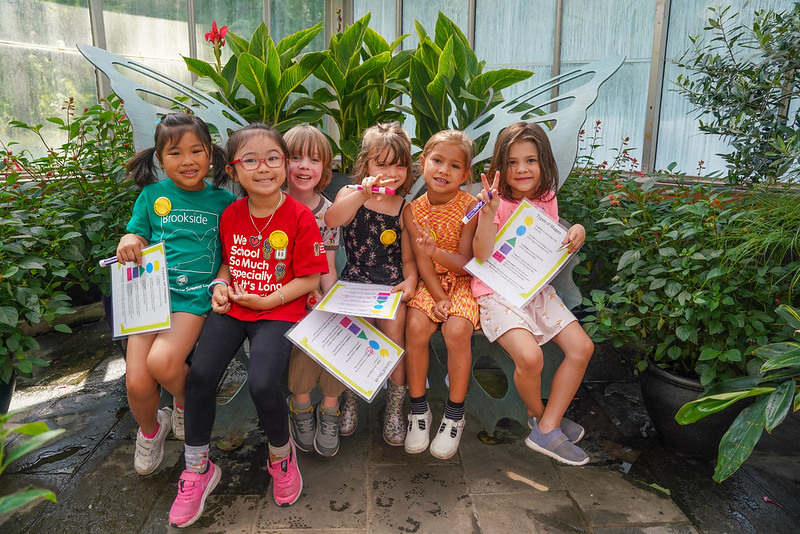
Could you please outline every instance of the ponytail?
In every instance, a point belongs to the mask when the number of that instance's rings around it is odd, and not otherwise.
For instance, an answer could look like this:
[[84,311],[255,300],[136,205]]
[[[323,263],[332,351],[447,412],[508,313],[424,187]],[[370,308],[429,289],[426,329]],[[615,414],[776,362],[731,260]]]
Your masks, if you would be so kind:
[[216,144],[212,144],[210,157],[213,168],[213,185],[217,187],[224,187],[229,183],[230,179],[226,170],[227,161],[224,149]]
[[126,170],[126,179],[132,179],[137,186],[141,187],[158,182],[157,170],[154,161],[156,154],[156,148],[152,147],[143,150],[138,153],[128,162]]

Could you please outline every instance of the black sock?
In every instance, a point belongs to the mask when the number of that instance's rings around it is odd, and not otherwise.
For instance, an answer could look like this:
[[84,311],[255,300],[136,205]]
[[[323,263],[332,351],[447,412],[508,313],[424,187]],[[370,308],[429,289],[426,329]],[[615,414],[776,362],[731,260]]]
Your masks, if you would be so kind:
[[411,409],[412,415],[423,415],[429,410],[428,404],[425,393],[421,397],[410,397]]
[[465,413],[464,402],[456,403],[448,399],[445,408],[445,417],[451,420],[455,421],[459,421],[464,418]]

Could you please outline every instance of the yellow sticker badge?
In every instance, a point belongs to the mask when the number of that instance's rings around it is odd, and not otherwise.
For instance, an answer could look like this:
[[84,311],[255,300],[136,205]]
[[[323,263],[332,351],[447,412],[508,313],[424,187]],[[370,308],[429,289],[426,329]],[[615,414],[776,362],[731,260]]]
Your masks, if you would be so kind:
[[380,239],[381,243],[387,246],[393,244],[397,240],[397,236],[396,231],[389,229],[383,231],[380,235]]
[[153,207],[155,214],[161,217],[164,217],[170,213],[171,209],[171,201],[166,197],[162,196],[155,200]]
[[286,233],[280,230],[276,230],[271,233],[269,237],[269,242],[272,247],[277,250],[285,249],[288,244],[288,237]]

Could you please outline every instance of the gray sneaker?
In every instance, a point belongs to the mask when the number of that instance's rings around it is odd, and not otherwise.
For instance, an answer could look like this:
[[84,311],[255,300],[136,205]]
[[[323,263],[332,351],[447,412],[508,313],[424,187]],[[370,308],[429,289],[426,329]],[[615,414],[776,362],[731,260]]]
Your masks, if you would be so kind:
[[316,431],[316,419],[313,405],[307,410],[300,412],[296,412],[291,401],[291,395],[287,400],[289,411],[289,424],[291,436],[297,448],[304,452],[310,452],[314,447],[314,439]]
[[539,429],[537,423],[534,422],[530,433],[524,442],[529,448],[546,455],[564,464],[577,466],[584,465],[590,460],[587,454],[581,449],[570,442],[568,438],[559,427],[548,433],[542,433]]
[[320,406],[317,410],[317,426],[313,444],[316,451],[321,455],[327,457],[332,457],[338,452],[339,444],[339,415],[334,415],[324,414]]

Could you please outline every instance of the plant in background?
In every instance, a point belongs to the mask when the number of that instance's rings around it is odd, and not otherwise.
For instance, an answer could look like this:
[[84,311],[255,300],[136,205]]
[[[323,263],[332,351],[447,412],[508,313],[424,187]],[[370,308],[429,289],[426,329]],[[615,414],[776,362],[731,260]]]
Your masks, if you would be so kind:
[[[184,61],[191,72],[201,77],[196,84],[199,89],[206,91],[250,122],[265,122],[283,132],[298,124],[317,122],[323,115],[322,111],[309,105],[307,99],[298,99],[299,95],[307,95],[308,91],[302,84],[321,63],[328,52],[310,52],[300,55],[302,51],[324,27],[321,22],[313,27],[299,31],[282,39],[276,46],[265,24],[259,24],[249,41],[231,32],[219,33],[219,41],[212,41],[218,63],[216,67],[199,59],[184,57]],[[218,52],[223,42],[222,37],[226,38],[233,55],[220,70]],[[213,35],[214,25],[208,35]]]
[[371,15],[369,13],[341,32],[331,35],[328,54],[314,72],[314,76],[327,85],[315,91],[312,98],[301,98],[296,103],[312,106],[328,115],[338,128],[338,141],[332,141],[334,153],[341,156],[341,172],[349,173],[359,150],[361,136],[367,128],[379,122],[400,121],[404,119],[402,111],[409,111],[394,103],[400,96],[408,93],[409,64],[413,50],[395,51],[406,36],[401,36],[391,44],[368,26]]
[[[485,61],[478,60],[467,39],[455,23],[440,12],[436,23],[434,39],[430,38],[422,25],[415,21],[415,25],[419,38],[419,44],[411,60],[410,80],[411,106],[416,122],[414,144],[422,148],[433,134],[444,129],[464,129],[483,112],[504,101],[501,90],[530,77],[533,73],[525,70],[511,69],[501,69],[483,72]],[[481,152],[482,147],[476,147],[475,153]]]
[[[73,311],[66,290],[89,291],[93,286],[108,291],[108,271],[98,267],[97,260],[114,250],[126,223],[120,215],[129,213],[137,193],[131,182],[121,182],[126,163],[133,155],[131,130],[119,100],[114,98],[76,113],[71,99],[64,103],[64,116],[47,119],[66,133],[67,141],[58,147],[50,147],[40,134],[43,125],[30,125],[15,121],[12,126],[38,134],[47,153],[39,158],[27,152],[14,153],[15,142],[0,141],[0,251],[0,381],[8,382],[13,370],[29,377],[34,365],[47,365],[43,360],[28,357],[28,352],[38,346],[35,339],[25,334],[24,326],[52,320]],[[59,325],[56,330],[69,332],[69,326]]]
[[755,401],[740,412],[720,441],[718,459],[714,474],[714,481],[721,482],[734,473],[749,456],[765,430],[771,432],[784,421],[787,415],[800,409],[800,337],[800,311],[789,306],[781,305],[775,311],[786,323],[793,332],[786,338],[795,340],[768,344],[754,350],[758,365],[757,371],[748,376],[729,379],[715,385],[699,398],[683,406],[676,415],[676,420],[681,424],[689,424],[716,413],[741,400],[755,397]]
[[800,94],[800,3],[783,12],[757,11],[751,26],[736,23],[737,15],[730,12],[730,6],[710,8],[711,16],[705,29],[711,37],[698,36],[690,38],[693,45],[676,63],[689,72],[678,76],[677,83],[678,91],[688,98],[700,115],[700,129],[705,132],[720,135],[731,143],[734,150],[728,154],[721,154],[730,169],[728,180],[733,183],[765,182],[772,183],[783,177],[797,181],[800,171],[797,163],[800,156],[800,114],[790,105]]
[[222,71],[221,58],[221,49],[225,44],[225,37],[228,31],[228,26],[223,26],[218,29],[216,21],[213,21],[211,31],[205,34],[205,40],[213,45],[213,50],[216,61],[216,65],[215,66],[217,73],[221,75]]
[[[20,412],[18,411],[0,414],[0,477],[10,463],[41,447],[48,441],[63,433],[65,429],[58,429],[50,430],[44,422],[36,422],[24,424],[13,428],[7,428],[11,418]],[[0,515],[7,513],[19,508],[36,499],[43,498],[54,502],[58,500],[52,491],[41,489],[28,488],[11,494],[0,497]],[[6,453],[6,441],[11,432],[30,437],[18,443]]]

